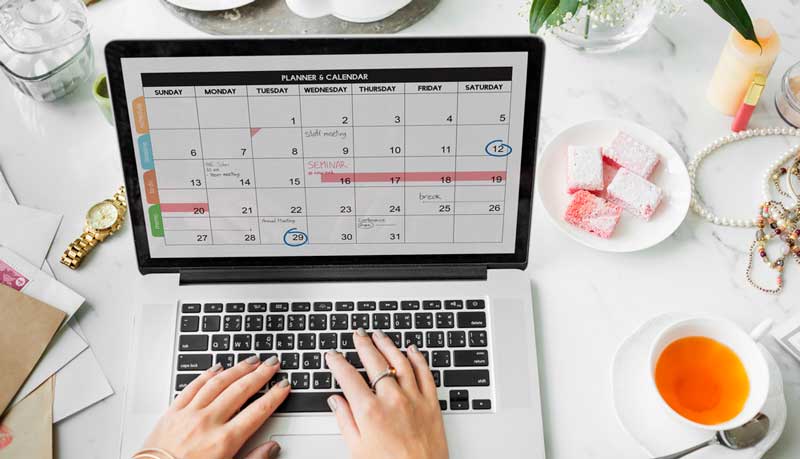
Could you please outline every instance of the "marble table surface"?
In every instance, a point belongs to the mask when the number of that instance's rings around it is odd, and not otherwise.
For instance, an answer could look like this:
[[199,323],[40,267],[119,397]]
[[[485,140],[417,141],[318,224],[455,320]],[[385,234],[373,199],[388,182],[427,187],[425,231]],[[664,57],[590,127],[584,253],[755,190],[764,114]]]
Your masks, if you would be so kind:
[[[548,458],[641,458],[644,453],[617,423],[611,396],[609,368],[616,348],[643,320],[667,311],[708,312],[727,317],[748,328],[768,317],[779,321],[799,312],[800,270],[794,263],[787,270],[787,290],[781,297],[766,296],[748,286],[743,276],[752,230],[716,228],[691,215],[672,237],[650,250],[631,254],[605,254],[578,245],[551,225],[538,201],[534,211],[529,272],[533,289]],[[141,276],[137,271],[130,224],[103,245],[98,254],[80,272],[71,272],[57,264],[61,249],[80,233],[87,205],[109,196],[122,181],[115,134],[94,104],[88,86],[62,101],[49,104],[35,103],[0,81],[0,167],[21,203],[64,214],[64,219],[49,258],[58,278],[88,298],[78,320],[118,395],[57,424],[55,446],[58,459],[105,459],[117,456],[132,314],[147,290],[169,294],[178,281],[174,276]],[[687,0],[686,16],[659,19],[642,41],[617,55],[581,55],[548,38],[541,134],[542,145],[562,130],[578,122],[599,118],[624,118],[648,126],[668,139],[686,158],[727,131],[731,120],[715,112],[705,101],[704,92],[728,29],[700,0]],[[717,214],[752,218],[760,199],[759,178],[763,169],[789,145],[789,139],[751,140],[710,158],[700,174],[701,191]],[[105,0],[89,9],[98,73],[103,67],[102,47],[111,39],[134,37],[204,37],[168,13],[157,0]],[[526,23],[519,14],[523,0],[443,0],[433,13],[404,33],[414,34],[471,34],[526,33]],[[769,17],[783,37],[783,45],[763,101],[753,117],[753,127],[782,126],[771,101],[780,75],[792,63],[800,60],[800,0],[748,1],[754,17]],[[800,457],[800,406],[800,365],[768,338],[765,342],[782,368],[789,409],[787,432],[766,457],[784,459]]]

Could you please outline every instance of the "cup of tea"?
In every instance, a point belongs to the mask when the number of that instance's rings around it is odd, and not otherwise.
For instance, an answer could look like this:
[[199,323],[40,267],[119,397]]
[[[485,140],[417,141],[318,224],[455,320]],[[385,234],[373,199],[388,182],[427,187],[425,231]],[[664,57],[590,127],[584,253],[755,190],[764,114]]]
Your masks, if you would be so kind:
[[650,351],[650,367],[651,381],[660,397],[664,407],[683,423],[698,428],[717,431],[738,427],[755,417],[766,403],[770,385],[770,377],[767,362],[756,342],[757,331],[752,336],[733,323],[725,319],[709,317],[697,317],[677,321],[666,327],[654,341]]

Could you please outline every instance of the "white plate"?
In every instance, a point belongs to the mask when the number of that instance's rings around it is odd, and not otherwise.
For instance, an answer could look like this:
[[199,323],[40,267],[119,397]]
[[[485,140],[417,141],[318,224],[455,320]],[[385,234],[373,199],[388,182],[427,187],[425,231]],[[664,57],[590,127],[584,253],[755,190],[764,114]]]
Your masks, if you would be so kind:
[[[649,320],[621,344],[615,356],[612,366],[612,388],[617,417],[624,430],[653,458],[674,453],[708,440],[712,436],[709,431],[688,426],[673,417],[660,403],[659,396],[650,381],[648,358],[651,343],[665,326],[673,321],[692,316],[688,314],[665,314]],[[779,439],[785,427],[787,419],[787,409],[780,370],[773,357],[763,346],[759,345],[766,358],[770,372],[770,388],[767,401],[762,411],[770,417],[770,429],[766,438],[752,448],[735,451],[718,445],[708,447],[691,455],[690,459],[760,459]]]
[[[572,238],[589,247],[608,252],[631,252],[646,249],[661,242],[674,233],[686,217],[691,201],[691,185],[685,164],[674,148],[664,139],[649,129],[632,122],[621,120],[597,120],[583,123],[570,127],[555,137],[542,152],[538,160],[536,184],[538,196],[551,219],[558,227]],[[603,239],[564,222],[563,216],[572,197],[567,192],[566,178],[567,172],[566,150],[570,144],[603,146],[610,143],[618,130],[624,130],[638,140],[654,149],[661,157],[661,162],[650,180],[663,189],[664,199],[650,221],[645,221],[625,211],[613,235],[610,239]]]
[[255,1],[256,0],[165,0],[170,3],[185,9],[200,11],[215,11],[228,10],[246,5]]

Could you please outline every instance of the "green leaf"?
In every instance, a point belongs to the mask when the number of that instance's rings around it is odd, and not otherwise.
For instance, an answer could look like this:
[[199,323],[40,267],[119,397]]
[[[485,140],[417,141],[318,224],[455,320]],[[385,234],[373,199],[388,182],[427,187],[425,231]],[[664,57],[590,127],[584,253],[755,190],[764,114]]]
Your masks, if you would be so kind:
[[530,12],[529,24],[531,33],[537,33],[542,27],[547,19],[559,5],[559,0],[533,0]]
[[760,46],[753,25],[752,21],[746,9],[741,0],[704,0],[720,17],[731,25],[735,29],[746,39],[752,41]]
[[547,25],[552,26],[557,26],[562,24],[567,14],[571,13],[573,17],[577,12],[580,5],[580,0],[561,0],[558,6],[546,20]]

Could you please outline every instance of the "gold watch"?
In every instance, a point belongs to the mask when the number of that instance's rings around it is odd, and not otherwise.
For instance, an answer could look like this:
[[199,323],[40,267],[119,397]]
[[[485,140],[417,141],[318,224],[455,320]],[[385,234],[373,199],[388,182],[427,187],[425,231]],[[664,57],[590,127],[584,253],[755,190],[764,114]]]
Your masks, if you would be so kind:
[[86,214],[86,226],[82,235],[68,246],[61,258],[61,263],[72,269],[78,268],[83,260],[95,246],[120,229],[124,221],[127,210],[127,206],[125,198],[125,189],[123,185],[111,199],[107,199],[92,206]]

